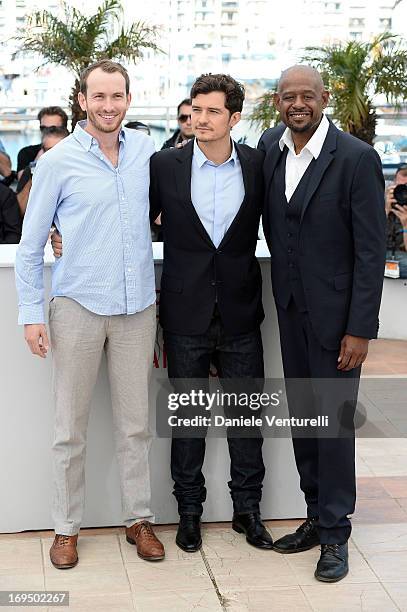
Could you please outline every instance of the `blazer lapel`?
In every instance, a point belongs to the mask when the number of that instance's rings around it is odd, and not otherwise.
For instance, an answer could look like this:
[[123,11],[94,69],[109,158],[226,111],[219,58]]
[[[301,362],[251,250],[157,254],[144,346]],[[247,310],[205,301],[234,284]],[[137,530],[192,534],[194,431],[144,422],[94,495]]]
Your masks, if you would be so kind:
[[246,153],[243,148],[236,143],[234,143],[241,166],[245,194],[242,202],[233,220],[222,239],[221,243],[219,244],[219,248],[223,247],[228,240],[229,240],[239,223],[239,220],[249,202],[252,202],[253,196],[253,181],[252,162],[250,158]]
[[310,178],[304,198],[301,216],[301,222],[303,218],[310,201],[319,185],[327,168],[328,168],[334,157],[332,153],[336,149],[337,133],[337,129],[330,121],[330,124],[325,141],[320,154],[315,163],[314,169]]
[[178,193],[187,213],[203,239],[213,247],[214,247],[213,243],[200,219],[192,202],[191,195],[191,172],[193,149],[193,140],[183,147],[177,150],[177,157],[178,165],[176,169],[175,176],[176,184]]
[[265,202],[268,202],[270,187],[274,172],[283,152],[280,148],[279,141],[275,141],[271,146],[266,155],[263,168],[264,168],[265,188]]

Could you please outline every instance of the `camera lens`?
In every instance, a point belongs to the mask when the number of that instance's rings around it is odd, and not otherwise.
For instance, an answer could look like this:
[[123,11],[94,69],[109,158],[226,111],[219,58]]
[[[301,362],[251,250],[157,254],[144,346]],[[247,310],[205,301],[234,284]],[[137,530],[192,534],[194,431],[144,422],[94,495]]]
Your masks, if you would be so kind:
[[394,189],[393,195],[398,204],[403,206],[407,206],[407,184],[402,184],[404,185],[397,185]]

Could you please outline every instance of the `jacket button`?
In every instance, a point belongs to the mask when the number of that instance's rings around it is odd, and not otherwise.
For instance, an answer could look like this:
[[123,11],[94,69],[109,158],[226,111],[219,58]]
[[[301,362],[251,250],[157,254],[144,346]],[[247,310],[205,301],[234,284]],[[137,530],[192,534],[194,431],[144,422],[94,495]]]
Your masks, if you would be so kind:
[[292,237],[292,233],[288,232],[287,235],[290,239]]
[[292,248],[288,248],[288,252],[290,255],[293,251],[293,249]]
[[216,286],[216,281],[211,281],[211,286]]

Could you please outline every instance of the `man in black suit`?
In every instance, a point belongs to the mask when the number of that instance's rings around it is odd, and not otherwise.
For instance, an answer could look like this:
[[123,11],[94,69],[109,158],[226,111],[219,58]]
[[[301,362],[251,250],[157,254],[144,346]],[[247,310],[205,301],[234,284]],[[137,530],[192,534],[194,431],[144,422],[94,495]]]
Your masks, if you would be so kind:
[[[293,437],[294,452],[308,511],[308,518],[294,534],[287,535],[275,542],[274,549],[282,553],[299,552],[321,544],[321,556],[314,575],[318,580],[329,582],[340,580],[348,571],[347,541],[352,531],[348,515],[353,513],[355,502],[354,430],[353,421],[361,366],[367,355],[369,339],[377,337],[385,253],[384,184],[379,156],[371,146],[337,129],[322,113],[329,99],[319,72],[308,66],[294,66],[281,74],[275,101],[286,129],[265,130],[258,147],[267,153],[264,166],[266,196],[263,225],[271,253],[272,283],[279,323],[283,365],[290,411],[295,414],[309,401],[308,408],[330,415],[331,419],[339,418],[335,384],[340,381],[340,395],[347,399],[343,406],[348,434],[335,437]],[[299,387],[303,391],[301,399],[292,379],[309,380]],[[321,384],[322,379],[336,379],[327,385]],[[314,394],[318,387],[319,405]]]
[[13,190],[6,186],[0,183],[0,244],[18,244],[21,238],[22,225],[22,221],[16,196]]
[[[192,123],[195,139],[180,149],[169,149],[156,153],[151,159],[150,202],[153,221],[161,211],[164,246],[164,256],[160,298],[160,321],[163,328],[168,361],[168,374],[176,391],[188,391],[194,380],[207,387],[211,361],[215,362],[223,388],[229,391],[236,381],[241,390],[254,390],[264,378],[263,352],[260,325],[264,317],[261,299],[261,273],[255,254],[263,198],[262,153],[245,145],[238,145],[231,139],[230,131],[240,118],[244,97],[243,87],[228,75],[201,75],[192,86]],[[262,455],[262,438],[259,431],[250,430],[247,437],[240,437],[231,427],[228,431],[228,443],[231,461],[231,478],[229,485],[234,508],[233,529],[245,534],[248,542],[260,548],[272,549],[272,539],[261,521],[259,508],[264,470]],[[206,495],[205,480],[202,472],[205,450],[205,436],[193,437],[172,437],[171,468],[180,519],[176,542],[184,551],[194,552],[201,546],[200,520]]]

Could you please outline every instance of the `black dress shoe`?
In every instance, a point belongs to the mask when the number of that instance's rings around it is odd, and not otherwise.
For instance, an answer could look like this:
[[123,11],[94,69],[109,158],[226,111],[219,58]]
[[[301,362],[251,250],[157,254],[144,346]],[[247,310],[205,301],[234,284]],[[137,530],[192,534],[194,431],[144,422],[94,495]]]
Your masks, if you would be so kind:
[[186,552],[194,552],[198,551],[202,544],[202,541],[200,527],[200,515],[187,513],[185,514],[181,514],[176,538],[176,543],[180,548]]
[[234,514],[232,524],[232,529],[239,533],[245,533],[247,542],[255,547],[265,549],[273,549],[273,541],[269,533],[263,524],[259,513],[248,513],[242,514],[238,514]]
[[349,570],[348,565],[348,545],[347,542],[343,544],[321,544],[321,555],[314,575],[319,581],[328,582],[337,582],[346,576]]
[[319,536],[316,525],[317,523],[317,519],[309,518],[297,528],[296,533],[288,534],[275,541],[273,548],[275,551],[286,554],[300,552],[308,550],[320,544]]

